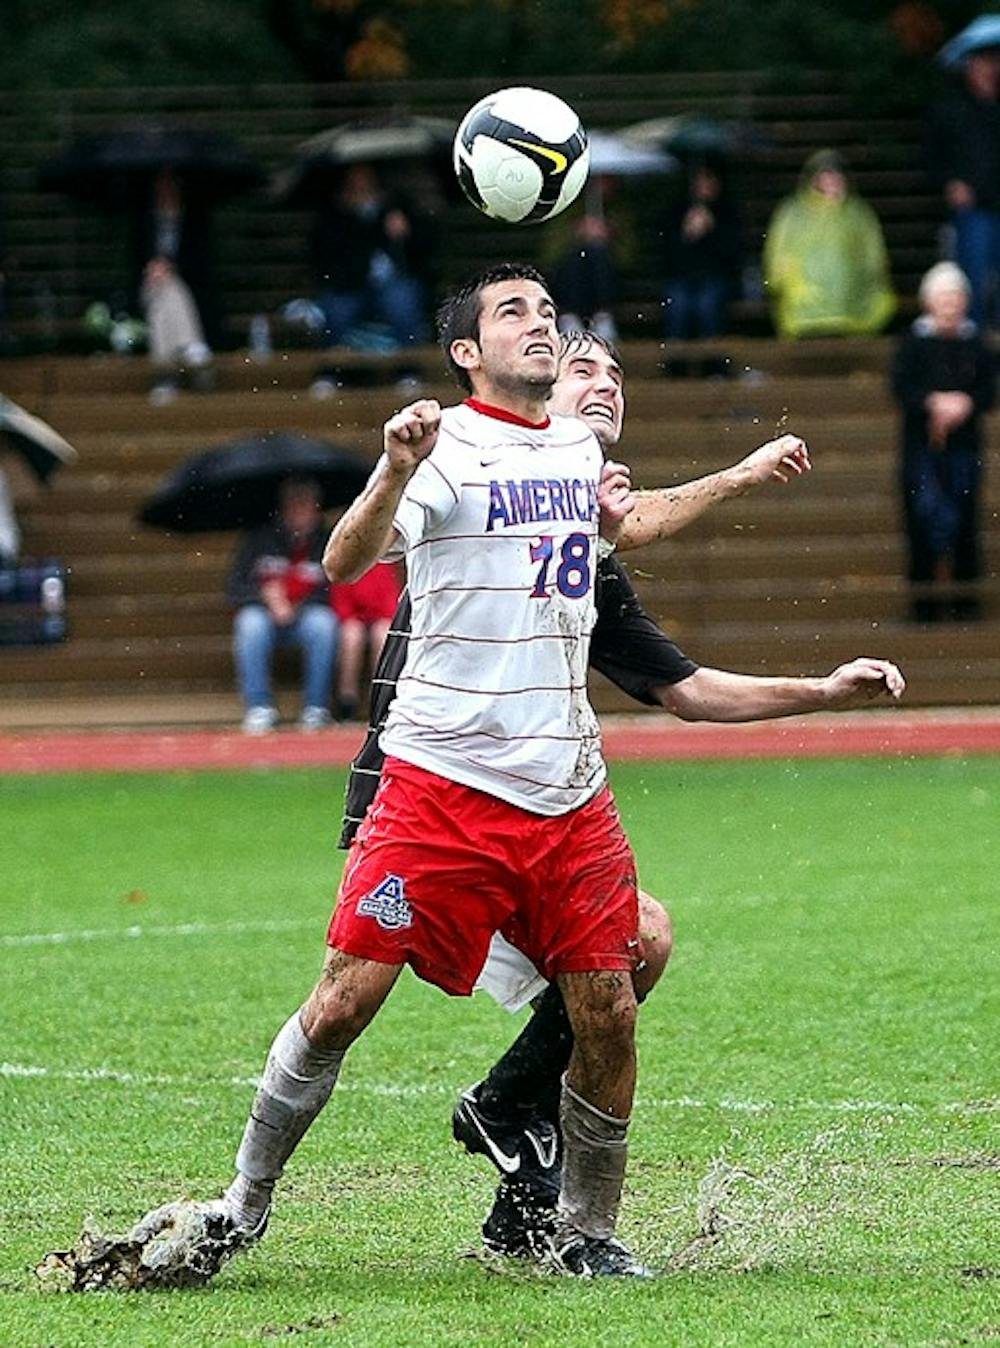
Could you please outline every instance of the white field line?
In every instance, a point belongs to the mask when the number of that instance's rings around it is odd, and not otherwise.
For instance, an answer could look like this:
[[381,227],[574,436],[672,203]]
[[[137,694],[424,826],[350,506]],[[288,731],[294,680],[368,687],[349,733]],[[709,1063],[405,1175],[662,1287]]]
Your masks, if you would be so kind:
[[193,936],[238,935],[249,933],[279,933],[297,930],[311,929],[323,934],[323,918],[297,918],[251,921],[235,921],[220,923],[191,922],[172,925],[158,925],[152,926],[137,924],[122,928],[84,929],[70,931],[0,935],[0,949],[70,944],[78,942],[124,939],[189,937]]
[[[636,1102],[638,1108],[659,1111],[710,1111],[738,1113],[797,1113],[802,1112],[923,1116],[946,1114],[973,1115],[1000,1111],[1000,1098],[921,1105],[911,1103],[867,1100],[796,1101],[748,1100],[726,1097],[715,1100],[691,1097],[648,1097],[640,1094]],[[159,1087],[212,1090],[223,1088],[254,1088],[260,1083],[256,1076],[239,1076],[208,1078],[179,1075],[134,1073],[105,1067],[89,1068],[54,1068],[31,1064],[0,1062],[0,1079],[41,1079],[58,1082],[106,1083],[142,1088]],[[393,1083],[359,1080],[341,1083],[336,1090],[384,1098],[415,1099],[425,1097],[451,1097],[458,1088],[444,1083]]]

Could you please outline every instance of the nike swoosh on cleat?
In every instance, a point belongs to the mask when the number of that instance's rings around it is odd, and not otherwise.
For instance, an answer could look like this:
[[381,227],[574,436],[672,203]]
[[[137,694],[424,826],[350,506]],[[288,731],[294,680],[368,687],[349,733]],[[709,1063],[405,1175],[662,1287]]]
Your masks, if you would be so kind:
[[507,1174],[515,1174],[520,1167],[521,1161],[520,1155],[510,1156],[499,1147],[482,1127],[479,1122],[474,1111],[466,1111],[465,1119],[473,1124],[477,1132],[482,1139],[490,1155],[498,1167]]
[[558,1140],[554,1135],[545,1142],[530,1130],[526,1130],[526,1136],[535,1150],[540,1166],[544,1169],[550,1169],[554,1166],[557,1154]]

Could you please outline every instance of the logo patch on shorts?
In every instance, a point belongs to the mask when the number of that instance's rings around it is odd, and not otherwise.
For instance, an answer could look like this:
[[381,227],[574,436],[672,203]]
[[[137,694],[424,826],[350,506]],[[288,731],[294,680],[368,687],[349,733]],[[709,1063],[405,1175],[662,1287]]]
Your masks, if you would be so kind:
[[358,902],[356,911],[358,916],[374,918],[378,925],[384,929],[390,931],[411,927],[413,923],[413,911],[405,896],[405,883],[403,878],[389,873],[377,887],[366,895]]

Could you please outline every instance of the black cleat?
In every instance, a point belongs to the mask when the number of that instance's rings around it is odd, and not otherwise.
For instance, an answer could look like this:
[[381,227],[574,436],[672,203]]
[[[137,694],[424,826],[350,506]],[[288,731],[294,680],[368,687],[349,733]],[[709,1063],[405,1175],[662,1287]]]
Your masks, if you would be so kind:
[[655,1271],[637,1260],[628,1248],[616,1238],[596,1238],[560,1222],[556,1226],[547,1243],[546,1262],[559,1272],[582,1278],[604,1277],[654,1278]]
[[455,1139],[471,1154],[483,1155],[494,1165],[504,1179],[527,1178],[538,1185],[558,1192],[561,1168],[559,1132],[550,1121],[538,1118],[499,1118],[485,1110],[476,1097],[477,1087],[473,1087],[463,1093],[453,1114],[452,1126]]
[[503,1179],[498,1188],[493,1207],[482,1226],[483,1242],[486,1249],[494,1254],[509,1257],[544,1257],[555,1229],[555,1205],[559,1188],[540,1188],[526,1179]]

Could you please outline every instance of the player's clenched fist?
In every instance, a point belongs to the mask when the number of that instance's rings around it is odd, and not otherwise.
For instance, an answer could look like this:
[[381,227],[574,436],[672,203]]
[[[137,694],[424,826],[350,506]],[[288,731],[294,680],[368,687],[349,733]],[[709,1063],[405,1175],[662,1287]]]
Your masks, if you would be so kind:
[[421,399],[404,408],[392,416],[384,425],[384,448],[391,467],[411,471],[432,452],[437,439],[441,417],[440,403],[432,399]]

